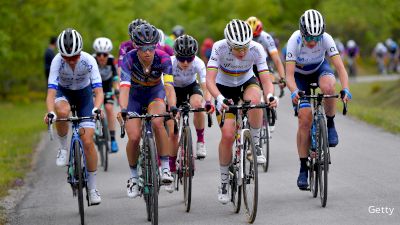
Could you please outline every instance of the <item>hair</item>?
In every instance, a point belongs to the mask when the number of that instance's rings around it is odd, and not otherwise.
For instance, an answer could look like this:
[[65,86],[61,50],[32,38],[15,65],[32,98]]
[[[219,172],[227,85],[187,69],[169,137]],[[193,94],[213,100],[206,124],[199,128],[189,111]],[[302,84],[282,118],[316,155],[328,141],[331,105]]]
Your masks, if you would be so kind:
[[49,40],[49,44],[55,45],[57,41],[57,37],[53,36],[51,36]]

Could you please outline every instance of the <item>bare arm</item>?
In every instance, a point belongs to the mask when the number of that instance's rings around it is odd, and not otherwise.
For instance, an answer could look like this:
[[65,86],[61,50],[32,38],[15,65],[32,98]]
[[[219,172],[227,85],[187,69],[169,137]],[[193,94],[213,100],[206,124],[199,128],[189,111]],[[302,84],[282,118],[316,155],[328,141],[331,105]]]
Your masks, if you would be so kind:
[[342,88],[344,89],[345,88],[349,89],[348,79],[348,75],[343,63],[342,59],[339,55],[331,57],[331,61],[334,66],[338,72],[338,74]]
[[286,77],[287,85],[290,91],[293,92],[297,89],[297,85],[296,85],[294,76],[295,68],[295,62],[286,62]]
[[176,94],[174,88],[171,84],[165,84],[165,88],[167,100],[169,107],[174,106],[176,106]]
[[119,102],[121,110],[123,109],[127,109],[128,104],[129,96],[130,87],[125,86],[121,86],[120,89],[120,96],[119,101],[121,102]]
[[95,94],[94,107],[100,109],[101,105],[103,104],[104,98],[103,88],[101,87],[97,87],[99,88],[95,88],[94,91]]
[[57,92],[58,91],[52,88],[49,88],[47,92],[46,102],[47,108],[47,112],[54,112],[55,110],[55,97]]
[[203,91],[204,95],[205,102],[206,101],[211,101],[211,97],[212,97],[210,93],[207,88],[206,82],[202,82],[204,83],[201,83],[201,87]]
[[216,99],[218,95],[220,95],[221,94],[216,85],[216,76],[218,71],[217,70],[209,69],[206,74],[206,87],[210,94]]
[[270,55],[278,71],[280,79],[281,78],[285,78],[285,72],[284,67],[279,56],[279,55],[278,51],[275,51],[270,54]]

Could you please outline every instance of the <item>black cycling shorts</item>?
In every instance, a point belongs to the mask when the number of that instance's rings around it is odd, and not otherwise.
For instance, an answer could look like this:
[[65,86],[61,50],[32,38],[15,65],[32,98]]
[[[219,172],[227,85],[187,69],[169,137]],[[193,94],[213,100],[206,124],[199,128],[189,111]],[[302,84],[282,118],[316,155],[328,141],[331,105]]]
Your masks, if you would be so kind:
[[185,87],[174,87],[176,95],[177,102],[176,106],[178,107],[182,105],[183,102],[189,102],[190,98],[193,94],[197,94],[203,96],[203,93],[201,88],[197,81],[196,81],[191,84]]

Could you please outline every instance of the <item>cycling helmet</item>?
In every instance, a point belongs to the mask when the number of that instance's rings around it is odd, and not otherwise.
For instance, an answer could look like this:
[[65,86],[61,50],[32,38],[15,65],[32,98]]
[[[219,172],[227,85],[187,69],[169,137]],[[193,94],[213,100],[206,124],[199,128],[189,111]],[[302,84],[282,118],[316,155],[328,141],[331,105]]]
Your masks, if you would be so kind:
[[136,19],[131,22],[128,26],[128,35],[132,34],[131,33],[136,27],[149,22],[145,21],[147,20],[142,19],[138,18],[140,19]]
[[246,21],[250,26],[251,27],[253,32],[253,36],[256,37],[260,35],[263,29],[263,26],[261,21],[257,18],[253,16],[251,17],[249,17]]
[[241,20],[237,19],[233,19],[227,24],[225,29],[224,31],[224,35],[230,47],[243,47],[249,45],[250,41],[252,40],[253,36],[252,30],[249,24]]
[[318,36],[323,34],[325,29],[325,25],[324,20],[321,14],[316,10],[311,9],[306,11],[305,12],[300,18],[299,27],[302,35],[305,36]]
[[94,49],[96,53],[110,53],[113,48],[113,47],[112,43],[110,39],[103,37],[99,37],[101,38],[96,38],[94,42],[93,43],[93,49]]
[[159,42],[160,36],[160,34],[156,27],[147,23],[148,24],[143,24],[137,27],[132,31],[131,35],[131,39],[135,45],[139,46],[146,45],[155,45]]
[[75,30],[71,28],[68,28],[61,32],[61,33],[58,37],[57,43],[57,47],[59,51],[59,52],[62,56],[71,57],[80,54],[81,51],[83,47],[83,43],[81,35]]
[[158,29],[159,35],[160,33],[160,37],[159,44],[162,46],[166,45],[165,44],[165,36],[164,32],[160,29]]
[[346,45],[347,45],[347,48],[352,49],[350,48],[355,48],[356,46],[356,42],[353,40],[349,40]]
[[183,57],[190,57],[194,56],[197,52],[198,48],[198,44],[196,40],[191,36],[187,35],[182,35],[175,40],[173,48],[174,48],[174,53],[176,56]]
[[176,38],[177,37],[178,37],[184,34],[185,33],[184,28],[184,27],[180,25],[177,25],[173,27],[172,32]]

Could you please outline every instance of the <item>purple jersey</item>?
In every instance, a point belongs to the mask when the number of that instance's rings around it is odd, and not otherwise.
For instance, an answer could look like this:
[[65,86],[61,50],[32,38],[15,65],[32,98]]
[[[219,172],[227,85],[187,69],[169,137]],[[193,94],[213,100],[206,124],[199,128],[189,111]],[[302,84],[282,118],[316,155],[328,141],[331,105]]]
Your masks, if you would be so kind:
[[134,49],[133,44],[131,40],[127,40],[129,41],[122,42],[120,45],[119,50],[118,67],[121,67],[122,63],[122,61],[125,55],[129,52]]
[[169,55],[163,51],[156,48],[153,61],[150,70],[150,74],[145,74],[142,66],[138,58],[137,50],[133,50],[126,54],[122,61],[121,70],[121,86],[127,86],[125,87],[136,86],[155,86],[161,83],[161,78],[164,77],[164,84],[173,84],[172,67],[171,60]]

